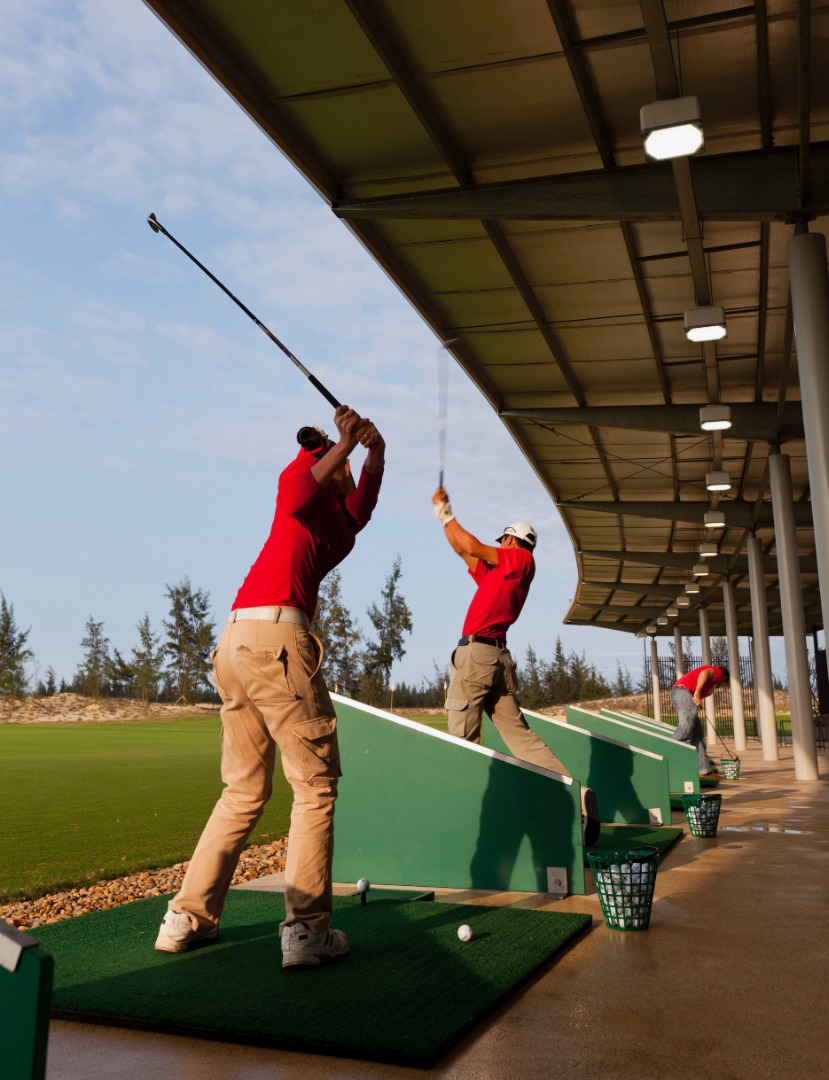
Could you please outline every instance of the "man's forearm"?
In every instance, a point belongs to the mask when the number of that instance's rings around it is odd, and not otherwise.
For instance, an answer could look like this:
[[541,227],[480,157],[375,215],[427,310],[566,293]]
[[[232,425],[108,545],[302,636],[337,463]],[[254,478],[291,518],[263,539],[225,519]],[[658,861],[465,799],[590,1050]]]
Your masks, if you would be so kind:
[[465,546],[465,541],[474,539],[459,523],[455,517],[444,525],[444,532],[448,541],[455,552],[461,555],[469,554]]

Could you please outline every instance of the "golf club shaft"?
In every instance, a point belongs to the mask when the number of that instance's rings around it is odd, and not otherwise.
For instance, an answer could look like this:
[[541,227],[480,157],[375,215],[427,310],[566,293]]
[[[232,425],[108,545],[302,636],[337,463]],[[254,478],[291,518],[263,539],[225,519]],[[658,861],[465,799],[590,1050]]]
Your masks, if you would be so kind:
[[446,435],[448,404],[448,347],[458,342],[456,337],[442,342],[438,351],[438,430],[439,445],[438,449],[439,477],[439,489],[444,487],[446,447]]
[[340,403],[327,389],[256,316],[214,275],[194,256],[156,219],[155,215],[151,213],[147,220],[153,232],[161,232],[213,281],[257,326],[293,363],[334,408],[340,407]]

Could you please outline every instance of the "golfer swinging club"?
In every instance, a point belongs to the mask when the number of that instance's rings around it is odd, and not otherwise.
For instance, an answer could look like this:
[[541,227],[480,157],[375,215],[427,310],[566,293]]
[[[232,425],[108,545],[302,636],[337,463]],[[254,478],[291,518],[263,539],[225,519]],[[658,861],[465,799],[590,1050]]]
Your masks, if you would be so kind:
[[[448,725],[450,734],[471,742],[480,742],[483,709],[487,712],[510,750],[516,757],[558,773],[565,771],[547,746],[529,727],[521,711],[517,697],[516,666],[506,645],[507,630],[517,619],[525,603],[535,573],[534,550],[538,537],[533,527],[525,522],[516,522],[506,527],[498,540],[499,547],[485,545],[463,528],[453,515],[446,490],[439,486],[432,498],[434,514],[443,525],[448,542],[463,559],[477,585],[477,590],[468,610],[460,639],[451,659],[451,679],[447,697]],[[595,791],[582,786],[582,814],[584,842],[589,846],[595,843],[600,831],[599,811]]]
[[[277,746],[294,795],[286,861],[286,916],[281,928],[282,967],[312,966],[347,955],[349,948],[345,933],[331,929],[334,806],[340,769],[335,712],[321,673],[322,645],[309,631],[323,577],[346,557],[376,505],[384,467],[384,441],[371,421],[340,405],[333,416],[340,440],[333,444],[319,428],[303,427],[297,436],[301,451],[279,477],[275,515],[270,534],[239,591],[213,657],[215,685],[222,699],[222,779],[226,785],[200,838],[178,894],[169,902],[154,948],[179,954],[200,942],[214,939],[237,861],[270,796]],[[351,478],[349,456],[358,443],[368,450],[358,485]]]

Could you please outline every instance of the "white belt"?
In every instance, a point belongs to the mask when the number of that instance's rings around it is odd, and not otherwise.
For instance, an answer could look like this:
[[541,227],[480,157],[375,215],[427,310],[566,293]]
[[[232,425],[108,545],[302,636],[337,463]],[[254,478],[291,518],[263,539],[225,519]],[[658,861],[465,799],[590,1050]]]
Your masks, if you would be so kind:
[[228,621],[233,622],[243,620],[268,620],[274,622],[286,622],[301,625],[304,629],[309,629],[309,619],[305,612],[297,608],[280,606],[263,606],[233,610]]

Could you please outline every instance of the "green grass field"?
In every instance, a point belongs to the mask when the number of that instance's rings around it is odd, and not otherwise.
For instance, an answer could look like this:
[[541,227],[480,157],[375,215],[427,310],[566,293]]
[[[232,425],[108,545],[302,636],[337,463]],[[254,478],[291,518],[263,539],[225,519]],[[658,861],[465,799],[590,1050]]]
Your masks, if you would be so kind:
[[[167,721],[112,724],[0,725],[0,905],[143,870],[165,867],[189,858],[222,787],[220,776],[220,722],[217,716]],[[287,833],[292,794],[277,764],[273,796],[251,839],[251,843],[267,842]]]

